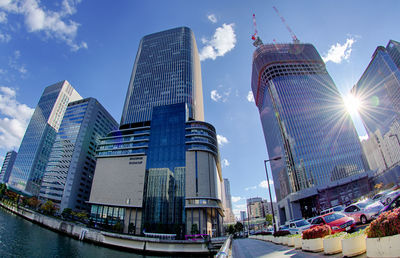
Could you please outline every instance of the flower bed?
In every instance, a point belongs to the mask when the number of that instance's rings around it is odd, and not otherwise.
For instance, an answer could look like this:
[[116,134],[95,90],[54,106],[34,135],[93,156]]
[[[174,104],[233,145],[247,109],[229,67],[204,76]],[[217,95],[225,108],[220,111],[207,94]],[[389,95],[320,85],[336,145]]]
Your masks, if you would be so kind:
[[366,252],[366,240],[365,230],[359,230],[357,232],[345,235],[341,241],[342,243],[342,252],[343,256],[351,257],[362,254]]
[[343,232],[342,232],[327,236],[323,239],[323,242],[324,254],[334,254],[342,252],[342,247],[341,240],[345,237],[347,233]]
[[331,234],[331,230],[329,226],[325,225],[321,225],[304,231],[302,235],[302,249],[306,251],[317,252],[323,251],[324,250],[323,243],[323,238],[326,236]]
[[400,208],[383,213],[367,227],[366,232],[368,237],[366,241],[367,245],[367,257],[399,257],[400,255]]
[[293,236],[294,239],[295,247],[297,249],[301,249],[302,247],[302,238],[300,234],[298,236],[297,234],[294,238]]
[[[285,230],[279,230],[281,231],[277,231],[273,234],[274,238],[273,242],[277,244],[284,244],[286,236],[290,235],[290,232]],[[287,240],[286,241],[287,243]]]

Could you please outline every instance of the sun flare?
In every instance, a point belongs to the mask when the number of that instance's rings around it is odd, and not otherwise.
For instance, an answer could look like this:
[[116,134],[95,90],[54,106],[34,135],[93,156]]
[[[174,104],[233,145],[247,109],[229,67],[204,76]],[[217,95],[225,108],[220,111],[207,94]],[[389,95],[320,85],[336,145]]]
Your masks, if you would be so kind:
[[346,109],[349,114],[355,114],[359,111],[361,104],[360,100],[355,96],[351,94],[347,94],[349,95],[343,97],[343,101]]

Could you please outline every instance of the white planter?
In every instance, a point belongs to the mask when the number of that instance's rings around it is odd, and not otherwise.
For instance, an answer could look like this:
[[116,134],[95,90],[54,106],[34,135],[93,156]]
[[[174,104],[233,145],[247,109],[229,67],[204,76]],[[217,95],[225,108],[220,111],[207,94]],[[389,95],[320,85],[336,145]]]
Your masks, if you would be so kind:
[[323,243],[323,238],[317,238],[315,239],[302,239],[302,250],[307,251],[315,252],[319,252],[324,250]]
[[294,246],[295,244],[295,237],[288,237],[288,246]]
[[366,247],[367,257],[400,257],[400,236],[399,234],[397,235],[378,238],[367,238],[366,241]]
[[283,245],[287,245],[288,243],[288,237],[286,236],[282,236],[281,239],[281,244]]
[[297,249],[301,249],[302,247],[302,238],[300,237],[296,237],[295,239],[294,237],[295,248]]
[[273,236],[271,235],[267,235],[267,241],[268,241],[272,242],[273,238]]
[[341,241],[343,237],[335,237],[333,238],[324,238],[323,241],[324,254],[334,254],[342,252],[342,245]]
[[343,256],[351,257],[362,254],[366,252],[366,236],[364,235],[360,235],[355,237],[350,238],[346,238],[342,239],[342,252]]

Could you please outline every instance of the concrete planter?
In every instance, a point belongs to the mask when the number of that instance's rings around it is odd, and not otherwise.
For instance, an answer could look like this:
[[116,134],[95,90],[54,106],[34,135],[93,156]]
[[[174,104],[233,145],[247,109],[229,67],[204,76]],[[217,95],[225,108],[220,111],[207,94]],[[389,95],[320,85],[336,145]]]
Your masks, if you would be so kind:
[[301,249],[302,247],[302,238],[300,237],[296,237],[295,239],[294,237],[295,248],[297,249]]
[[302,250],[306,251],[315,252],[320,252],[324,250],[323,242],[323,238],[317,238],[315,239],[302,239]]
[[366,241],[366,247],[367,257],[400,257],[400,236],[399,234],[397,235],[378,238],[367,238]]
[[266,240],[270,242],[272,242],[273,236],[271,235],[267,235],[267,236]]
[[364,235],[360,235],[350,238],[345,238],[341,240],[342,244],[342,252],[343,256],[351,257],[362,254],[366,252],[366,236]]
[[342,252],[342,242],[341,242],[343,237],[335,237],[333,238],[324,238],[323,241],[324,254],[334,254]]
[[288,237],[286,236],[282,236],[281,239],[281,244],[284,245],[288,245]]
[[293,246],[295,245],[295,237],[288,237],[288,244],[287,245],[292,247]]

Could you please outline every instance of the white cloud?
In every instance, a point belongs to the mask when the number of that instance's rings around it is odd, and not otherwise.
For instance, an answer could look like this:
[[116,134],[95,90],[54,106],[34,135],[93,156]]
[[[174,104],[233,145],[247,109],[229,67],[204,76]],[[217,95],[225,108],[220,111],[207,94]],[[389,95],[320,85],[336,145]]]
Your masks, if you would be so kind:
[[223,159],[222,162],[222,167],[227,167],[231,164],[230,163],[227,159]]
[[77,22],[68,19],[68,17],[76,12],[76,6],[81,0],[64,0],[61,6],[61,10],[57,12],[48,10],[42,6],[40,6],[40,0],[22,0],[13,2],[6,0],[0,0],[0,8],[7,12],[22,15],[25,20],[25,24],[29,32],[42,32],[49,38],[55,38],[63,41],[70,47],[72,51],[76,51],[82,48],[87,48],[86,42],[77,43],[75,40],[79,25]]
[[0,148],[11,149],[19,146],[26,129],[28,123],[33,113],[34,109],[31,108],[24,104],[19,103],[16,99],[16,93],[14,89],[7,87],[0,86]]
[[[268,188],[267,180],[264,180],[260,182],[258,186],[262,188]],[[272,185],[273,183],[273,181],[271,180],[269,180],[269,184]]]
[[215,15],[213,14],[211,14],[207,16],[208,20],[210,20],[212,23],[216,23],[217,21],[217,19]]
[[211,40],[202,39],[202,40],[205,45],[200,52],[200,59],[201,61],[211,58],[209,59],[215,60],[219,56],[223,56],[234,48],[236,43],[236,35],[233,28],[235,24],[225,24],[225,22],[222,26],[217,28]]
[[229,142],[227,138],[221,135],[217,135],[217,140],[219,145],[222,146],[225,144],[229,143]]
[[359,140],[361,141],[369,139],[368,135],[362,135],[364,136],[359,136]]
[[254,97],[252,91],[249,91],[247,96],[247,100],[250,102],[255,102]]
[[257,189],[257,186],[252,186],[250,187],[246,187],[245,189],[246,191],[253,190]]
[[[231,93],[231,88],[229,88],[220,93],[221,92],[217,92],[219,91],[215,89],[211,91],[211,95],[210,95],[212,100],[216,102],[222,101],[220,102],[226,102],[228,99]],[[223,88],[223,86],[221,85],[217,86],[220,88]]]
[[238,197],[232,196],[231,199],[233,203],[235,203],[243,199],[242,197]]
[[212,90],[211,93],[211,99],[216,102],[217,102],[223,97],[216,91],[218,90]]
[[24,64],[20,65],[19,62],[18,62],[21,55],[20,51],[19,50],[15,50],[17,51],[14,51],[14,55],[13,56],[9,58],[9,66],[14,69],[21,73],[21,74],[25,74],[27,73],[27,69],[26,69]]
[[327,63],[325,62],[331,61],[335,63],[340,63],[344,60],[350,59],[349,58],[352,51],[352,45],[355,41],[355,39],[351,38],[346,39],[346,43],[342,45],[338,43],[335,44],[337,45],[332,45],[325,56],[322,57],[324,62]]
[[0,12],[0,23],[7,23],[7,16],[5,12]]
[[4,33],[0,33],[0,42],[2,42],[6,43],[10,41],[11,40],[11,36],[8,34],[6,33],[2,34]]

